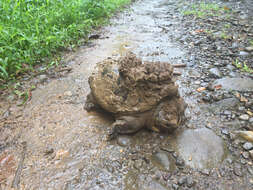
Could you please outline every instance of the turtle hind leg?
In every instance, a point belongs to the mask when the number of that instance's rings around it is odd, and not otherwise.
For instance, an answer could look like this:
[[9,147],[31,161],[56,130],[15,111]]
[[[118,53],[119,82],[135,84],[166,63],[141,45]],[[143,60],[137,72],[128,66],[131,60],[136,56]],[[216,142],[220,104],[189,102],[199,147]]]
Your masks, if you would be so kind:
[[112,124],[112,130],[109,134],[108,136],[108,140],[112,140],[116,138],[118,135],[123,134],[130,135],[128,134],[133,134],[137,132],[144,127],[144,122],[143,124],[142,118],[138,117],[128,116],[123,116],[119,118]]

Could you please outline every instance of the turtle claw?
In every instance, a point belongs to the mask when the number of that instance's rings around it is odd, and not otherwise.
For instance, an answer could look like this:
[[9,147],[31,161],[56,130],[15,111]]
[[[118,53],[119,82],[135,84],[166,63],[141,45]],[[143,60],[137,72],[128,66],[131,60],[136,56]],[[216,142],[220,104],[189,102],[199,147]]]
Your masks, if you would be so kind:
[[107,141],[111,141],[115,139],[117,139],[115,138],[119,135],[118,134],[115,129],[107,135]]

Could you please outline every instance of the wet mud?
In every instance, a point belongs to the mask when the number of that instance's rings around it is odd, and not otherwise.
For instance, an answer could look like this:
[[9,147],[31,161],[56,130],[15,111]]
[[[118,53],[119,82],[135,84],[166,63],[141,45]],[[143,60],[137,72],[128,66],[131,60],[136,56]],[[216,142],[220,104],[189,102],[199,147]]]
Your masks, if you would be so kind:
[[[221,85],[211,85],[219,78],[236,76],[245,79],[244,83],[248,90],[252,88],[252,74],[242,71],[231,64],[230,55],[224,54],[232,43],[220,38],[208,43],[206,33],[202,34],[204,20],[196,19],[190,15],[186,16],[182,12],[194,3],[200,1],[148,0],[141,0],[133,3],[129,9],[119,14],[112,19],[110,25],[101,29],[99,39],[92,40],[89,45],[82,46],[75,52],[70,52],[65,55],[64,61],[71,71],[56,77],[39,76],[32,81],[36,84],[36,89],[32,91],[31,99],[23,106],[18,106],[11,101],[11,97],[2,98],[0,104],[1,114],[0,123],[0,189],[10,189],[13,185],[13,181],[22,160],[22,142],[26,142],[26,151],[19,178],[18,189],[25,189],[119,189],[130,190],[155,189],[159,190],[172,189],[252,189],[253,185],[253,145],[245,140],[237,138],[234,131],[239,130],[252,130],[252,92],[244,89],[223,89]],[[114,119],[104,113],[92,112],[86,112],[83,108],[87,95],[90,91],[88,80],[96,63],[104,60],[109,57],[117,58],[130,50],[144,60],[168,62],[172,64],[180,64],[185,63],[188,67],[175,69],[183,74],[177,77],[177,82],[180,94],[188,105],[186,112],[187,121],[174,134],[163,134],[146,130],[142,130],[132,136],[121,136],[112,142],[105,141]],[[246,5],[251,1],[240,4],[233,1],[217,1],[221,6],[240,10],[247,22],[249,35],[252,31],[252,25],[251,20],[246,18],[251,13]],[[240,62],[252,60],[252,53],[248,52],[244,53],[241,46],[250,46],[239,40],[239,44],[232,53],[238,56]],[[219,57],[213,51],[213,42],[219,49]]]

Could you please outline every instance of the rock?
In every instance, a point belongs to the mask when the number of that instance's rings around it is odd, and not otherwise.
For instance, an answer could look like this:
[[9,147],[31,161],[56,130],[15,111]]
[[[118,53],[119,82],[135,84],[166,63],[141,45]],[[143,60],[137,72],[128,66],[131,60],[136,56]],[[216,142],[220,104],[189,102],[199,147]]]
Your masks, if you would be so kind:
[[45,75],[41,74],[43,75],[39,75],[39,79],[41,83],[42,81],[42,83],[46,81],[47,79],[47,75]]
[[184,184],[185,182],[186,184],[187,178],[184,176],[182,177],[178,180],[178,185],[180,185],[180,186]]
[[206,169],[202,169],[204,170],[201,170],[201,173],[208,176],[210,175],[210,170]]
[[250,174],[253,175],[253,167],[252,166],[248,166],[247,169]]
[[250,158],[253,160],[253,150],[250,150],[249,153]]
[[222,139],[215,134],[214,132],[209,129],[205,128],[200,128],[202,129],[193,129],[195,130],[189,129],[184,131],[183,133],[178,136],[176,141],[177,151],[180,157],[184,160],[185,164],[191,166],[189,167],[201,169],[214,167],[218,165],[218,163],[222,161],[224,153],[223,149],[224,145]]
[[249,152],[243,152],[242,154],[243,158],[248,159],[249,157]]
[[235,131],[234,133],[238,135],[238,136],[243,138],[248,141],[253,142],[253,131]]
[[236,68],[232,65],[228,64],[226,67],[227,69],[231,71],[235,69]]
[[245,150],[249,150],[253,149],[253,144],[249,142],[247,142],[243,144],[244,151]]
[[175,190],[178,190],[179,189],[179,185],[175,184],[172,184],[172,188]]
[[249,115],[245,114],[242,115],[238,118],[245,121],[249,120]]
[[239,56],[246,57],[250,55],[249,53],[244,51],[240,51],[239,54]]
[[231,72],[227,75],[232,78],[236,78],[241,77],[239,76],[241,75],[236,72]]
[[169,156],[166,152],[162,151],[158,151],[160,152],[155,153],[152,157],[153,164],[155,165],[162,170],[169,171],[171,168],[171,163],[168,156]]
[[224,78],[214,81],[214,83],[212,85],[213,88],[215,88],[215,86],[219,86],[220,85],[222,89],[230,91],[231,90],[233,90],[247,92],[247,91],[252,92],[253,90],[253,80],[248,78]]
[[143,183],[145,184],[139,184],[140,187],[142,187],[142,189],[149,190],[169,190],[167,188],[158,182],[154,180],[153,180],[148,184]]
[[118,145],[119,145],[124,147],[132,145],[131,144],[131,138],[127,136],[119,136],[118,135],[117,140]]
[[187,187],[191,188],[192,187],[195,185],[195,182],[192,177],[187,177],[186,181]]
[[250,123],[253,123],[253,118],[252,116],[249,120]]
[[236,98],[228,98],[221,100],[210,105],[205,105],[202,107],[210,112],[215,113],[227,110],[235,107],[239,104],[239,100]]
[[221,71],[217,68],[213,68],[209,70],[209,73],[210,77],[215,78],[221,78],[222,76],[222,75]]
[[72,96],[72,92],[70,91],[66,91],[65,93],[64,91],[64,96]]
[[252,52],[253,50],[253,46],[248,46],[250,47],[245,47],[245,51],[250,52]]
[[242,172],[240,164],[235,164],[234,169],[234,174],[238,176],[242,176]]
[[176,160],[176,165],[179,167],[183,167],[185,164],[183,159],[178,157]]
[[61,160],[69,156],[69,152],[65,150],[61,149],[57,151],[55,158],[57,160]]

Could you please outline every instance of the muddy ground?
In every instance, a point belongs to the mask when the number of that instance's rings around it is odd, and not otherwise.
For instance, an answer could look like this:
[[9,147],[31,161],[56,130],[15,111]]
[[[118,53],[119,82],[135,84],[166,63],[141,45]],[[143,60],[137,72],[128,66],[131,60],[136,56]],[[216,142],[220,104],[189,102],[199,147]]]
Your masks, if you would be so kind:
[[[140,0],[133,3],[128,9],[111,20],[111,24],[99,30],[99,38],[95,39],[84,45],[74,52],[68,52],[64,57],[65,66],[56,72],[46,72],[29,81],[21,81],[21,85],[35,85],[35,89],[31,91],[29,100],[24,106],[18,106],[21,100],[16,100],[14,95],[2,96],[0,104],[1,115],[0,120],[0,189],[68,189],[111,189],[140,190],[155,189],[159,190],[170,189],[243,189],[247,190],[253,188],[253,144],[237,137],[235,131],[253,130],[253,76],[250,72],[253,66],[253,39],[252,0],[244,0],[208,1],[218,6],[191,7],[201,1],[194,0]],[[87,79],[96,63],[108,57],[118,57],[130,49],[140,57],[145,60],[170,62],[171,64],[186,63],[186,68],[176,69],[183,74],[177,77],[177,81],[181,95],[189,105],[186,111],[187,121],[175,134],[159,134],[151,131],[143,130],[132,136],[121,136],[115,141],[107,142],[106,137],[113,121],[109,115],[94,112],[88,113],[82,108],[89,90]]]

